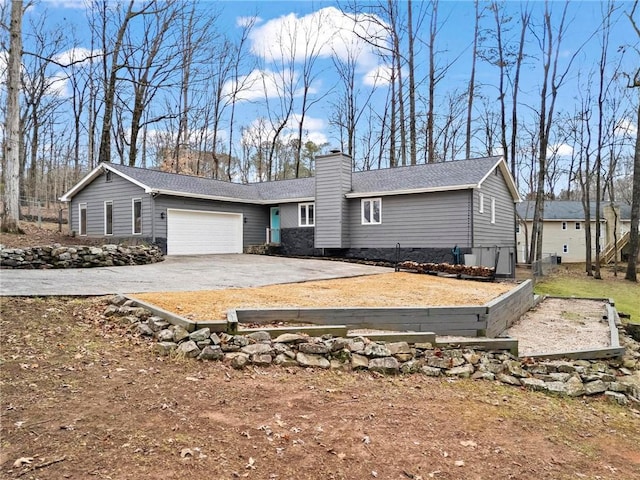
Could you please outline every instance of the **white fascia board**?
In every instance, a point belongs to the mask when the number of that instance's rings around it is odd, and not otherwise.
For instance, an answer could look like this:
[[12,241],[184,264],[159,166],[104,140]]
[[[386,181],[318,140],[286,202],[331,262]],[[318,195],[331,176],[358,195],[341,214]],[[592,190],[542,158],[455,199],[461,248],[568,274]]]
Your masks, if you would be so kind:
[[69,191],[59,198],[61,202],[70,202],[75,195],[105,171],[109,171],[131,182],[147,191],[150,187],[126,175],[112,167],[107,163],[102,163],[97,166],[77,183],[74,187],[72,187]]
[[503,157],[500,157],[495,164],[485,175],[478,183],[477,188],[480,189],[483,183],[492,173],[496,167],[499,167],[507,184],[507,188],[508,188],[512,196],[515,203],[520,203],[523,201],[519,194],[514,180]]
[[286,203],[304,203],[315,202],[315,197],[301,197],[299,198],[291,198],[271,200],[262,200],[260,204],[269,205],[276,205]]
[[65,202],[70,202],[73,196],[102,173],[102,165],[98,165],[67,192],[59,198],[60,201]]
[[108,163],[104,163],[102,164],[105,170],[108,170],[123,178],[132,183],[144,189],[145,193],[150,187],[137,180],[136,180],[112,167]]
[[416,194],[462,190],[474,189],[478,185],[472,184],[448,186],[426,188],[410,189],[388,191],[368,192],[354,192],[345,194],[345,198],[356,198],[379,197],[398,195]]
[[230,197],[219,196],[213,195],[195,194],[187,192],[148,188],[144,191],[149,194],[155,194],[173,196],[219,201],[252,204],[263,204],[265,201],[256,200],[252,200]]
[[210,200],[258,205],[277,205],[283,203],[288,203],[311,202],[315,201],[315,197],[305,197],[289,199],[275,200],[269,200],[247,199],[212,195],[194,194],[186,192],[166,190],[162,189],[151,189],[149,188],[144,191],[149,194],[153,194],[173,196],[192,198]]

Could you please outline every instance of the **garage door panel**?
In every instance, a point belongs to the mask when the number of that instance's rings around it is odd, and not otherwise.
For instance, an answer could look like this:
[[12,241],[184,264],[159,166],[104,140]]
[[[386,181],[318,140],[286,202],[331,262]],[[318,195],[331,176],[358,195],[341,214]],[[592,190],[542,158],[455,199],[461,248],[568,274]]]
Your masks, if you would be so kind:
[[167,250],[169,255],[204,254],[231,253],[242,253],[242,214],[219,212],[208,212],[172,209],[167,210]]

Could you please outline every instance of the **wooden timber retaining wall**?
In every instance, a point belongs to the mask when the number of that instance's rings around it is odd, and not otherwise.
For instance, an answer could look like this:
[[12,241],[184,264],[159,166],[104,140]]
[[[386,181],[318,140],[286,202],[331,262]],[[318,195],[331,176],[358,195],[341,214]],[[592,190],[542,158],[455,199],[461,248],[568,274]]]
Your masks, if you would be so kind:
[[487,322],[486,337],[495,338],[501,334],[523,315],[534,306],[533,284],[532,280],[526,280],[514,289],[485,304],[487,311]]
[[483,336],[487,326],[486,313],[486,307],[437,307],[419,308],[413,307],[391,308],[298,308],[276,309],[235,309],[238,324],[271,324],[280,322],[291,323],[307,323],[319,325],[345,325],[350,329],[367,329],[420,332],[432,332],[438,335]]
[[533,281],[527,280],[510,291],[482,306],[414,307],[389,308],[385,307],[371,308],[295,308],[273,309],[237,309],[231,314],[239,324],[271,324],[280,322],[291,323],[307,323],[317,325],[345,325],[350,329],[367,329],[422,332],[432,332],[438,335],[450,335],[475,337],[480,336],[497,337],[534,305]]

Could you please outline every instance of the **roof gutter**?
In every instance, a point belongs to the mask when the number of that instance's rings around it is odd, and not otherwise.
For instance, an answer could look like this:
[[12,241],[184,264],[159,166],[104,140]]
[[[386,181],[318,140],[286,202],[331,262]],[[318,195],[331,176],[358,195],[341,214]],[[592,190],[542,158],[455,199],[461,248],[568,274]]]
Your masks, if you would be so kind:
[[218,201],[240,203],[258,205],[270,205],[282,203],[291,203],[307,201],[314,201],[314,197],[305,197],[290,199],[273,200],[247,199],[214,195],[195,194],[191,193],[161,189],[146,188],[144,192],[151,194],[159,194],[173,196],[192,198]]
[[400,195],[424,193],[443,192],[448,191],[473,189],[480,186],[476,184],[465,184],[467,185],[446,186],[425,188],[407,189],[386,191],[368,192],[353,192],[345,194],[345,198],[360,198],[384,196]]

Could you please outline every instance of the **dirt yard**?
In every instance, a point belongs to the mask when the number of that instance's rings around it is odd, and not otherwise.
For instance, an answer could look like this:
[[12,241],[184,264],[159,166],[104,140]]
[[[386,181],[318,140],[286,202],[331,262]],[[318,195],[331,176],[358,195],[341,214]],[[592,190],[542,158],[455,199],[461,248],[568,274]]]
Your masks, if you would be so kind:
[[128,333],[126,326],[104,318],[102,299],[51,299],[2,298],[0,317],[0,389],[0,435],[1,439],[0,478],[47,479],[233,478],[274,479],[530,479],[539,478],[640,479],[640,413],[596,398],[580,399],[559,398],[485,382],[430,378],[420,375],[387,377],[370,374],[269,367],[237,371],[221,363],[157,358],[148,342]]
[[226,313],[229,308],[318,307],[352,307],[481,305],[514,288],[514,283],[490,283],[453,279],[403,272],[396,272],[345,279],[339,279],[242,289],[231,289],[212,291],[139,293],[135,297],[193,320],[215,320],[226,319]]

